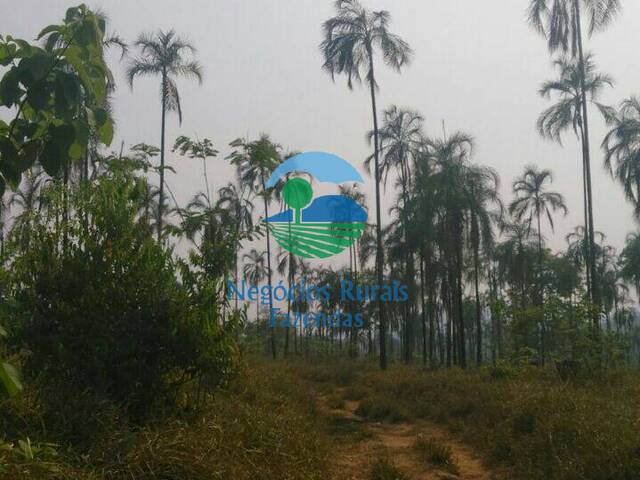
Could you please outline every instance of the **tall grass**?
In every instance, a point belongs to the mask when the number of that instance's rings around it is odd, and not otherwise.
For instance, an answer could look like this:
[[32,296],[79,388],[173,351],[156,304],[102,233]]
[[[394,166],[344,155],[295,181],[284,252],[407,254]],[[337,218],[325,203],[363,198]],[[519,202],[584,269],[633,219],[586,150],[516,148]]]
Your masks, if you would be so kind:
[[[55,448],[29,461],[24,460],[19,454],[3,455],[0,448],[0,479],[46,479],[155,480],[159,479],[174,480],[252,480],[256,479],[311,480],[327,477],[328,445],[322,433],[324,428],[316,423],[315,407],[308,391],[300,387],[283,369],[253,365],[237,377],[226,390],[216,390],[197,410],[175,412],[143,426],[133,426],[123,422],[106,406],[86,398],[75,398],[76,415],[65,409],[66,429],[58,428]],[[29,435],[37,446],[51,435],[48,425],[59,425],[62,420],[42,407],[42,402],[30,401],[32,409],[28,413],[18,406],[26,404],[24,397],[21,402],[4,402],[0,407],[0,418],[16,440]],[[90,422],[95,429],[95,439],[82,429],[83,422]],[[26,395],[35,398],[39,393],[33,385]],[[92,417],[87,412],[93,407]]]
[[299,366],[308,379],[317,375],[310,370],[323,369],[326,377],[338,375],[325,372],[334,369],[343,378],[351,376],[352,380],[345,390],[345,396],[355,392],[361,399],[360,414],[371,419],[394,421],[394,411],[409,419],[427,419],[445,426],[456,435],[478,449],[493,465],[509,470],[507,478],[515,480],[631,480],[640,478],[640,379],[636,372],[615,372],[588,376],[569,382],[562,381],[555,372],[534,368],[510,369],[508,375],[497,374],[490,369],[464,372],[458,369],[431,371],[397,365],[384,372],[359,364],[352,365],[350,374],[343,372],[350,367],[348,363],[334,366],[326,363],[317,367]]

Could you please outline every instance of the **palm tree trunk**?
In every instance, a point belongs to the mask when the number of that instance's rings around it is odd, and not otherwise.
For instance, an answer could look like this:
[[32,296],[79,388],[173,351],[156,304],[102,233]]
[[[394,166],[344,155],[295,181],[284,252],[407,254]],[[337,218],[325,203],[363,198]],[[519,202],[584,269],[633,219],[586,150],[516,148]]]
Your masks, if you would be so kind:
[[420,280],[421,286],[420,290],[421,308],[422,332],[422,347],[423,365],[426,366],[427,364],[427,332],[426,321],[425,298],[425,285],[424,264],[424,260],[422,252],[420,255]]
[[[288,316],[287,323],[285,327],[285,336],[284,355],[285,359],[288,356],[289,346],[290,329],[291,309],[291,300],[289,292],[287,295],[287,310]],[[289,267],[288,278],[288,292],[292,291],[291,290],[291,286],[293,282],[292,256],[292,255],[290,252],[289,256],[288,267]]]
[[576,15],[580,76],[583,124],[584,132],[584,156],[586,183],[588,206],[588,222],[589,226],[588,231],[590,250],[591,283],[593,300],[594,304],[598,307],[600,306],[600,296],[595,265],[595,253],[593,203],[591,175],[590,148],[588,118],[587,98],[585,84],[585,75],[586,75],[584,59],[580,7],[579,0],[574,0]]
[[166,91],[166,72],[163,71],[162,76],[162,104],[161,127],[160,168],[159,204],[158,209],[158,226],[157,237],[159,244],[162,239],[163,208],[164,192],[164,177],[165,155],[165,143],[166,97],[165,93]]
[[537,204],[537,216],[538,238],[538,298],[540,309],[540,325],[541,329],[540,334],[540,343],[541,341],[540,350],[540,363],[543,368],[545,364],[545,334],[546,336],[544,320],[544,292],[542,283],[543,279],[542,270],[543,255],[542,246],[541,223],[540,218],[540,206]]
[[[376,241],[377,245],[376,258],[376,267],[377,281],[379,286],[383,286],[383,257],[381,223],[380,181],[379,160],[379,136],[376,104],[374,71],[373,56],[371,46],[368,46],[368,51],[371,75],[369,81],[373,119],[374,135],[375,186],[376,206]],[[380,330],[380,369],[387,369],[386,343],[387,331],[386,319],[384,312],[384,303],[382,302],[381,295],[378,295],[377,301],[379,326]]]
[[482,362],[482,336],[481,313],[481,309],[479,291],[479,248],[477,242],[474,242],[474,279],[475,293],[476,315],[476,333],[477,337],[476,342],[476,362],[479,367]]
[[[270,309],[269,318],[271,318],[273,308],[272,289],[271,253],[270,242],[270,233],[269,228],[266,228],[267,250],[267,264],[268,284],[270,293],[269,294],[269,307]],[[269,320],[271,332],[270,337],[271,351],[273,359],[277,359],[275,336],[276,326],[271,324]],[[265,215],[265,219],[269,217],[268,210],[268,204],[266,190],[265,186],[264,175],[261,175]]]
[[463,219],[461,213],[457,213],[454,219],[454,237],[455,259],[455,305],[457,317],[458,337],[458,352],[459,364],[462,368],[466,368],[466,347],[464,318],[463,295],[463,248],[462,225]]

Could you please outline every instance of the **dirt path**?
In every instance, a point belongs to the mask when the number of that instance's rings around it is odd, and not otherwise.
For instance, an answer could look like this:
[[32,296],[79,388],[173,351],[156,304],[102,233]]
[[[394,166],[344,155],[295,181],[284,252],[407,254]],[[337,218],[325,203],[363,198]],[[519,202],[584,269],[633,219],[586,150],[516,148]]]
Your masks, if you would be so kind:
[[[333,463],[335,467],[334,478],[341,480],[368,480],[372,463],[381,458],[387,458],[403,473],[411,480],[493,480],[493,476],[483,464],[480,458],[472,449],[456,440],[442,428],[428,422],[410,423],[390,423],[368,422],[355,413],[359,402],[346,400],[341,408],[332,408],[326,395],[318,395],[319,410],[335,424],[342,424],[348,432],[357,432],[356,441],[346,441],[337,446]],[[457,468],[457,473],[451,473],[448,468],[431,465],[420,456],[415,446],[419,435],[451,449],[453,459]],[[337,389],[334,395],[343,395],[342,389]]]

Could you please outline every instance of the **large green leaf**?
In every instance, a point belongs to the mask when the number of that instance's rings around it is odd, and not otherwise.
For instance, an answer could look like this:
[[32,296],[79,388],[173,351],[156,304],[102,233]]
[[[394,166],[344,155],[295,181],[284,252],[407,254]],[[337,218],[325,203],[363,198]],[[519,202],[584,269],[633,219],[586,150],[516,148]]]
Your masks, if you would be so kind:
[[18,150],[13,143],[8,137],[0,137],[0,171],[6,180],[13,186],[17,186],[20,180],[22,171],[20,169],[20,162]]
[[9,396],[13,396],[19,393],[23,388],[21,383],[19,377],[17,370],[13,366],[8,363],[4,362],[0,362],[0,382],[4,387]]
[[71,146],[75,140],[75,130],[72,125],[64,124],[62,125],[50,126],[49,131],[49,138],[45,145],[42,153],[40,157],[41,162],[45,170],[49,175],[54,177],[59,175],[63,166],[69,162],[69,151]]
[[21,97],[23,92],[19,85],[19,78],[17,70],[13,68],[6,73],[0,81],[0,104],[9,107],[19,103]]
[[93,110],[96,126],[99,136],[101,142],[107,146],[111,144],[114,134],[113,123],[107,111],[101,108],[98,108]]

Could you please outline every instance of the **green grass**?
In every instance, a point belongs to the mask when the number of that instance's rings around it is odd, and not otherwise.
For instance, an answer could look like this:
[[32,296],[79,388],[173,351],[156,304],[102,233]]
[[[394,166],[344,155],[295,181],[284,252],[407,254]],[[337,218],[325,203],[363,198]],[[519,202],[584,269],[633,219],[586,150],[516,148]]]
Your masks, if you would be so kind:
[[[57,413],[45,408],[44,392],[35,385],[28,385],[22,397],[0,403],[0,420],[3,432],[17,439],[29,437],[37,449],[35,459],[25,458],[17,448],[12,451],[0,450],[0,480],[44,479],[129,480],[187,479],[192,480],[248,480],[261,479],[310,480],[327,478],[330,446],[310,392],[291,379],[290,372],[272,365],[260,366],[255,364],[238,376],[228,389],[216,391],[195,411],[176,412],[169,416],[158,416],[150,424],[133,427],[113,413],[108,404],[102,404],[89,397],[70,397],[66,400],[71,406],[66,408],[60,403]],[[45,449],[45,443],[53,434],[56,445],[53,450]],[[88,432],[92,427],[95,438]]]

